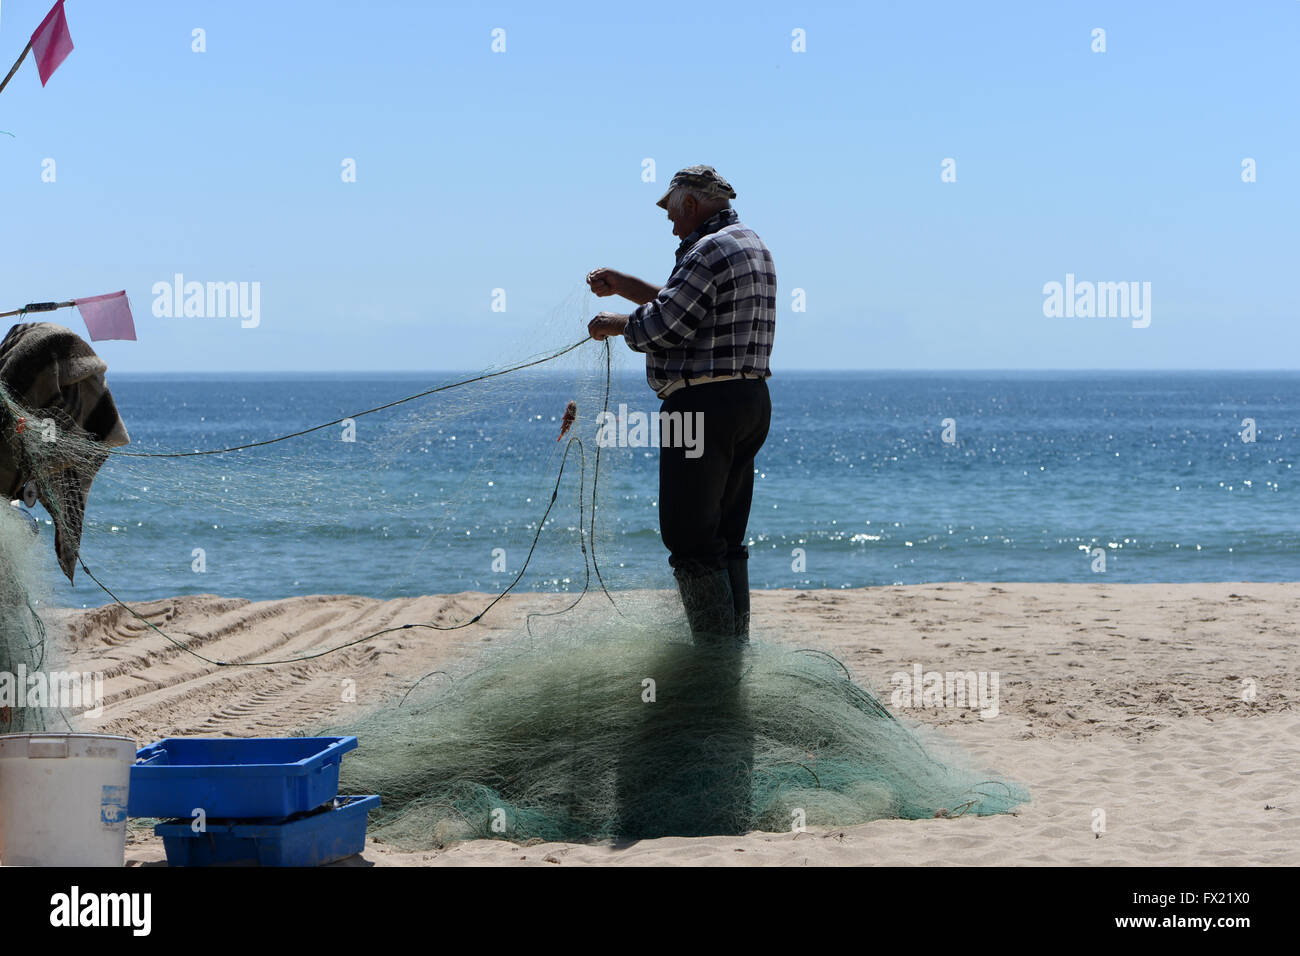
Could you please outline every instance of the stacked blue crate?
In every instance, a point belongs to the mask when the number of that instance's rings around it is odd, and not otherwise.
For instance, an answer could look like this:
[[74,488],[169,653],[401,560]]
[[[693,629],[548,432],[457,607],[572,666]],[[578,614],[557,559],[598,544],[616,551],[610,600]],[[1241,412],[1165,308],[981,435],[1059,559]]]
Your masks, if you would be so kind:
[[368,811],[379,805],[379,796],[340,796],[337,788],[342,755],[358,746],[356,737],[288,738],[167,738],[139,750],[131,774],[127,815],[137,817],[172,818],[155,826],[155,833],[163,837],[169,866],[199,866],[246,863],[267,866],[316,866],[346,858],[363,851]]

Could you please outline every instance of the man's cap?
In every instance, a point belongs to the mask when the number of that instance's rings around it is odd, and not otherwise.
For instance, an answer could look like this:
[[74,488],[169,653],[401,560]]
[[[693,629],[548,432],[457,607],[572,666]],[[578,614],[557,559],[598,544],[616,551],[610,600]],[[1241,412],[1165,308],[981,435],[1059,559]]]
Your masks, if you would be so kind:
[[736,193],[732,186],[718,174],[713,167],[705,165],[697,165],[682,169],[673,176],[667,191],[657,203],[659,207],[667,209],[668,198],[675,189],[682,188],[694,189],[713,197],[731,199],[736,198]]

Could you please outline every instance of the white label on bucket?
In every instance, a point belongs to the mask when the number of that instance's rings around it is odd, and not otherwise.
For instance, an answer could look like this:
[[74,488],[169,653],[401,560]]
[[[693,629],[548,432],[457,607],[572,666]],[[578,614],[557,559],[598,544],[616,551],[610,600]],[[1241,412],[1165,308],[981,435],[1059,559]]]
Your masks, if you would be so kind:
[[102,791],[100,810],[101,823],[105,829],[118,829],[124,827],[127,816],[126,810],[128,786],[104,785]]

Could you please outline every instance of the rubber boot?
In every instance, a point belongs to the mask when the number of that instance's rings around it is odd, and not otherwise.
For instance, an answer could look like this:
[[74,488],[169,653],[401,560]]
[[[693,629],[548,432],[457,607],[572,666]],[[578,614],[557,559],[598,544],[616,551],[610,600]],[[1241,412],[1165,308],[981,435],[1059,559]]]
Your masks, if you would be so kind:
[[728,570],[720,569],[701,575],[688,575],[679,570],[674,572],[694,642],[698,645],[713,645],[734,643],[736,630],[735,611]]
[[743,558],[733,558],[729,560],[727,569],[731,585],[735,618],[735,636],[740,643],[747,643],[749,639],[750,609],[750,598],[748,568],[748,557]]

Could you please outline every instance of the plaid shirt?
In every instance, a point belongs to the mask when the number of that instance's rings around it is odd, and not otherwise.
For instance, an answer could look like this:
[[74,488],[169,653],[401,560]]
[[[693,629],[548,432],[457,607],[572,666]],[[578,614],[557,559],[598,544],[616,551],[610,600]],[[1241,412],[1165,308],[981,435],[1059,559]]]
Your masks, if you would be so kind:
[[676,380],[749,372],[771,377],[769,362],[774,337],[776,308],[776,278],[772,256],[757,234],[740,223],[734,210],[726,207],[680,243],[675,270],[656,298],[632,311],[624,336],[630,348],[646,354],[647,380],[657,393]]

